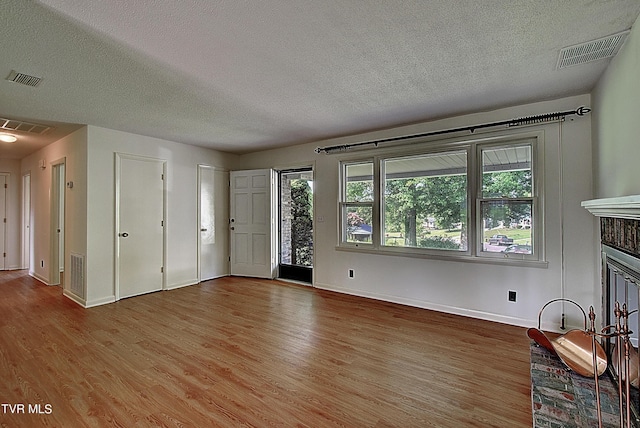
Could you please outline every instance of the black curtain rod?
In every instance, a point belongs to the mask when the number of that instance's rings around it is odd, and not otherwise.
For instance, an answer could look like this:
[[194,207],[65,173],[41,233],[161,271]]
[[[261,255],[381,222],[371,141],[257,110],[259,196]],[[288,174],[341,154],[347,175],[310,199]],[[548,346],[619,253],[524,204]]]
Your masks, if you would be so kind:
[[592,110],[587,107],[581,106],[575,110],[543,114],[541,115],[531,116],[515,119],[469,126],[435,131],[369,141],[347,144],[316,148],[315,153],[328,153],[336,151],[345,151],[355,147],[370,145],[378,146],[379,144],[400,141],[409,139],[433,136],[466,131],[475,132],[475,130],[492,127],[503,126],[511,127],[536,124],[541,123],[562,120],[569,115],[574,115],[583,116]]

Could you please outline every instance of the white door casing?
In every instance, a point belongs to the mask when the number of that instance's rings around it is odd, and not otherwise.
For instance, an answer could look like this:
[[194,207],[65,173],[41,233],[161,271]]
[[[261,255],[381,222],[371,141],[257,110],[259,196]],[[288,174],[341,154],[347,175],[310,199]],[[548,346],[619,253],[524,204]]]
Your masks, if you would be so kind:
[[229,175],[227,171],[204,165],[198,165],[199,223],[199,269],[200,281],[221,277],[229,274],[229,252],[227,228],[229,223],[228,218],[229,188]]
[[116,269],[115,282],[116,300],[160,290],[164,288],[165,220],[165,184],[166,162],[163,160],[117,153],[116,158]]
[[30,228],[31,208],[31,178],[30,174],[26,174],[23,176],[22,199],[22,256],[21,267],[24,269],[31,269],[30,262],[31,240]]
[[258,170],[236,171],[231,172],[230,181],[230,232],[231,254],[231,275],[267,278],[274,278],[276,263],[275,258],[276,250],[275,239],[275,207],[273,201],[274,172],[269,169]]
[[65,233],[64,228],[65,220],[64,216],[65,192],[65,157],[51,163],[51,174],[50,206],[51,210],[50,235],[51,239],[50,246],[50,257],[49,282],[52,286],[60,284],[61,280],[60,272],[64,270],[65,255],[64,244],[64,239]]
[[6,174],[0,174],[0,270],[6,269],[6,244],[7,206],[7,202],[6,198],[8,181],[9,176]]
[[58,217],[59,243],[59,272],[64,272],[65,262],[65,246],[66,230],[65,226],[66,222],[65,212],[66,196],[65,190],[66,172],[66,167],[64,163],[59,166],[58,186],[59,190],[59,213]]

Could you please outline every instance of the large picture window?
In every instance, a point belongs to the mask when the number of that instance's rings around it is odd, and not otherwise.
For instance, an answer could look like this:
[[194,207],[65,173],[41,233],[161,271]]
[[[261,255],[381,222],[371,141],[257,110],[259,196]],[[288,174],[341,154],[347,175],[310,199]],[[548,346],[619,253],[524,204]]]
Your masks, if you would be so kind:
[[345,161],[341,163],[342,188],[340,206],[341,246],[355,249],[365,247],[370,251],[413,254],[414,255],[483,259],[504,262],[515,260],[543,261],[541,216],[539,205],[541,194],[540,178],[536,161],[540,135],[531,136],[512,138],[501,137],[474,141],[432,144],[411,154],[388,152],[355,161]]
[[384,246],[393,246],[467,251],[467,155],[466,150],[440,153],[387,159],[382,160],[384,187],[383,200],[384,213],[383,220]]

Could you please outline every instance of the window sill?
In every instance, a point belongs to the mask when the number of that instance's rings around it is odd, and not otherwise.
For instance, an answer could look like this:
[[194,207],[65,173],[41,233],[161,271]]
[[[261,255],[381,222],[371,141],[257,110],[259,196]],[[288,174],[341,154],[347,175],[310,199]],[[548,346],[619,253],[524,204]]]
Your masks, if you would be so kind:
[[545,269],[548,268],[548,261],[529,260],[519,259],[491,257],[481,257],[462,254],[443,254],[421,253],[405,251],[393,251],[374,248],[371,244],[363,245],[359,246],[335,246],[336,251],[341,251],[366,254],[370,254],[411,258],[439,260],[455,262],[489,264],[509,266],[541,268]]

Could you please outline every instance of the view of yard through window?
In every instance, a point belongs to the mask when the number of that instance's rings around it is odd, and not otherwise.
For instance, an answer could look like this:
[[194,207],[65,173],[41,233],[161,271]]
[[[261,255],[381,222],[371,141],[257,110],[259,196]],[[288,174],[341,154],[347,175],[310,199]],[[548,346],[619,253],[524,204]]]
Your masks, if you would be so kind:
[[480,150],[478,197],[470,199],[469,190],[468,156],[466,150],[460,150],[410,156],[385,158],[380,160],[381,213],[379,235],[375,233],[373,217],[375,194],[373,161],[347,164],[345,168],[345,194],[343,206],[343,220],[345,224],[345,241],[353,243],[373,243],[374,237],[380,236],[380,246],[430,249],[456,251],[466,251],[469,247],[469,212],[468,201],[475,201],[478,220],[471,220],[472,224],[478,224],[482,229],[475,232],[479,253],[533,254],[533,193],[532,144],[521,144]]
[[467,251],[467,174],[467,158],[466,151],[438,154],[389,159],[383,160],[384,172],[384,240],[385,245]]
[[482,251],[491,252],[502,252],[520,254],[529,254],[533,253],[532,238],[533,182],[532,167],[532,153],[530,144],[482,150],[482,185],[481,216],[484,232],[483,246]]

